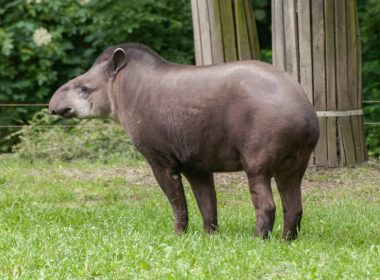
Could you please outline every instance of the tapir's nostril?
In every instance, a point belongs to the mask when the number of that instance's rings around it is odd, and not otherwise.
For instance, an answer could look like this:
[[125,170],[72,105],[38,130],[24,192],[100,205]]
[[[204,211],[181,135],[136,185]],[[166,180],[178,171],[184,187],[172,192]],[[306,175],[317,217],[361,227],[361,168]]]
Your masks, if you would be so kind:
[[66,117],[70,116],[73,112],[73,108],[71,107],[65,107],[61,108],[55,109],[50,109],[49,112],[54,115],[58,115],[61,116]]

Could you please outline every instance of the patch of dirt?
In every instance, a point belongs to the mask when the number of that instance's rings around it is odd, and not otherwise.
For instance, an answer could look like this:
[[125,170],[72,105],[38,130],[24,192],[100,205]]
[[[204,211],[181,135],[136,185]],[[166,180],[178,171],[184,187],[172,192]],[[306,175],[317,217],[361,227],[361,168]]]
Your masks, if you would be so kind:
[[[139,166],[119,166],[113,165],[97,166],[92,169],[75,169],[75,167],[65,168],[55,167],[51,169],[31,169],[23,175],[25,176],[44,177],[48,176],[53,173],[55,179],[68,178],[78,180],[92,181],[96,180],[111,181],[117,178],[123,178],[127,184],[143,186],[145,187],[158,186],[149,166],[140,164]],[[303,191],[319,188],[332,189],[348,187],[353,189],[368,185],[376,190],[376,186],[380,192],[380,162],[371,161],[355,168],[320,169],[310,168],[307,171],[303,180],[302,187]],[[218,191],[227,192],[234,192],[238,189],[243,189],[248,190],[248,181],[245,172],[235,172],[233,173],[215,173],[215,180]],[[273,179],[272,185],[275,189],[275,183]]]
[[364,186],[371,186],[375,187],[377,186],[380,191],[380,162],[370,161],[355,168],[347,168],[325,169],[309,169],[306,173],[303,182],[303,189],[307,190],[311,188],[325,188],[329,189],[334,188],[334,189],[338,188],[347,187],[353,189],[360,188]]
[[49,174],[54,174],[54,177],[63,178],[67,178],[76,180],[87,181],[93,181],[97,180],[110,181],[113,179],[123,177],[128,184],[147,186],[151,186],[157,183],[156,182],[150,168],[147,166],[134,166],[132,167],[127,165],[122,167],[118,166],[111,166],[97,167],[91,170],[87,169],[63,168],[54,168],[49,170],[39,169],[31,169],[29,173],[23,174],[27,176],[40,177],[46,176],[46,172],[49,172]]
[[88,180],[92,181],[94,180],[101,179],[105,181],[108,181],[118,177],[123,177],[128,184],[140,185],[149,186],[155,184],[155,180],[151,171],[150,168],[144,166],[134,167],[127,166],[123,167],[117,166],[110,166],[112,167],[99,168],[92,170],[81,170],[69,169],[63,170],[63,174],[68,177],[79,180]]
[[246,189],[248,192],[248,180],[246,174],[243,172],[236,172],[232,173],[216,173],[214,177],[215,182],[216,186],[219,191],[228,192],[235,192],[237,188],[238,189]]

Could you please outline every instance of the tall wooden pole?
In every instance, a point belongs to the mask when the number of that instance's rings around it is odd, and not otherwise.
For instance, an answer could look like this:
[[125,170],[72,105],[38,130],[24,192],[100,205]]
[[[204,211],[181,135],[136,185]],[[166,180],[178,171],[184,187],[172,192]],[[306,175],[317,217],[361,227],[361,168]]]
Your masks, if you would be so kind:
[[361,75],[360,44],[358,20],[356,0],[272,0],[272,37],[273,61],[276,66],[288,72],[298,79],[310,101],[312,102],[319,117],[321,134],[319,142],[315,150],[313,164],[324,167],[353,166],[368,159],[363,127],[361,95]]
[[253,8],[250,0],[191,0],[193,21],[194,36],[196,60],[196,65],[204,65],[215,64],[237,60],[256,59],[260,58],[258,37]]

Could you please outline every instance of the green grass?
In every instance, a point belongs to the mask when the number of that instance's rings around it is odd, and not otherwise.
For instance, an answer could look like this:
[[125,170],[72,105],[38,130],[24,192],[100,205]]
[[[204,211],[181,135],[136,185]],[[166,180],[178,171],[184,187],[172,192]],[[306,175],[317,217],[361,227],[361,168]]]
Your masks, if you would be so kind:
[[254,214],[246,184],[246,179],[242,173],[217,177],[220,227],[219,233],[211,236],[203,233],[201,220],[188,184],[186,190],[190,211],[189,233],[179,236],[173,234],[173,217],[168,203],[154,180],[148,167],[145,163],[116,161],[108,164],[83,162],[61,163],[28,162],[8,155],[0,158],[0,279],[159,279],[380,279],[380,163],[371,162],[355,169],[346,169],[321,171],[309,170],[304,181],[304,216],[301,235],[292,243],[281,241],[282,217],[278,194],[274,191],[278,210],[272,240],[264,241],[253,238]]

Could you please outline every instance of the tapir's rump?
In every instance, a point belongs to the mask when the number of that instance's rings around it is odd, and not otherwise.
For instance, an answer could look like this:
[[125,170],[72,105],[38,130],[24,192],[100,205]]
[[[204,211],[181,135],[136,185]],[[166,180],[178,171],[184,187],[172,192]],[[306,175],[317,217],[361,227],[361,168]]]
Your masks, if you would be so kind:
[[147,47],[136,44],[125,44],[107,49],[87,72],[63,85],[52,97],[49,106],[50,112],[67,117],[111,117],[124,127],[135,145],[149,163],[158,182],[171,203],[175,218],[175,229],[178,233],[186,230],[188,219],[187,207],[183,189],[181,174],[185,176],[190,183],[203,218],[205,231],[212,232],[217,228],[217,204],[213,176],[213,172],[245,171],[248,177],[249,187],[256,213],[256,224],[255,235],[266,237],[273,227],[275,214],[275,206],[271,189],[271,177],[275,178],[284,210],[284,238],[295,238],[299,229],[302,215],[301,182],[311,154],[320,135],[317,116],[299,84],[289,75],[265,63],[254,61],[245,61],[202,67],[169,63]]

